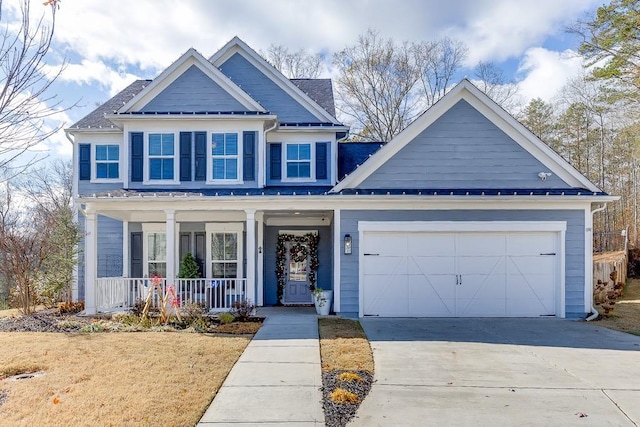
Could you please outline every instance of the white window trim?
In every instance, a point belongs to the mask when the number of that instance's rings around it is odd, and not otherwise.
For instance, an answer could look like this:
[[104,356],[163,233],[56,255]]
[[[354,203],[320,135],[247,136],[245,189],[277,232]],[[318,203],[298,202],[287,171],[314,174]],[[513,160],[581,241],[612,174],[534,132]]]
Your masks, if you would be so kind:
[[[316,158],[315,142],[305,141],[291,141],[289,142],[282,142],[282,148],[283,152],[281,154],[282,161],[281,170],[281,182],[316,182],[315,158]],[[287,175],[287,149],[288,145],[294,145],[310,144],[310,178],[288,178]]]
[[[149,262],[148,255],[148,235],[156,233],[164,233],[166,237],[166,228],[165,224],[161,223],[142,223],[143,239],[143,277],[149,277],[149,271],[148,266]],[[168,262],[167,257],[165,252],[165,262],[168,266]],[[168,238],[167,241],[168,244]]]
[[[121,144],[118,142],[102,142],[91,144],[91,176],[90,183],[108,183],[123,182],[123,172],[122,161],[123,157]],[[118,147],[118,178],[97,178],[97,164],[98,162],[96,154],[97,148],[95,147],[102,146],[110,146],[114,145]],[[106,161],[108,163],[114,163],[116,162],[110,161]],[[105,161],[101,161],[99,162],[104,163]]]
[[245,261],[243,256],[244,252],[244,223],[205,223],[206,239],[206,277],[211,278],[213,274],[212,269],[212,255],[211,251],[212,235],[214,233],[237,233],[237,259],[238,263],[237,272],[237,279],[244,279],[244,265]]
[[[178,178],[179,174],[179,132],[163,131],[148,131],[144,133],[144,177],[143,184],[162,185],[177,185],[181,183]],[[174,175],[173,180],[150,180],[149,151],[149,136],[152,134],[174,134]]]
[[[243,184],[243,147],[242,132],[237,130],[219,130],[217,129],[212,131],[207,132],[207,160],[206,158],[207,166],[207,175],[206,184]],[[237,162],[237,179],[212,179],[213,171],[213,157],[211,144],[213,143],[212,139],[214,134],[236,134],[238,147]],[[231,157],[233,156],[225,156],[222,158]]]

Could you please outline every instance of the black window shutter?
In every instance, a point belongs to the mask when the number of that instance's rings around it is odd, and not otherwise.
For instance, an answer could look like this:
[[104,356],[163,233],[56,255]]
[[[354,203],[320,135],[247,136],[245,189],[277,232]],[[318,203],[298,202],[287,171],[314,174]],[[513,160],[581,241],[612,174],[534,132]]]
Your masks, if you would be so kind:
[[243,180],[248,181],[255,181],[255,140],[256,132],[243,132]]
[[192,173],[191,170],[192,158],[191,154],[192,142],[192,132],[180,132],[180,181],[191,181],[191,177]]
[[194,132],[195,140],[195,181],[202,181],[206,180],[206,138],[206,132]]
[[281,167],[282,147],[282,143],[270,143],[270,179],[279,180],[281,179]]
[[79,180],[90,180],[91,176],[91,144],[79,144]]
[[131,182],[143,182],[144,153],[144,149],[143,132],[130,132],[131,148]]
[[327,143],[323,142],[317,142],[316,145],[316,179],[327,179],[327,148]]
[[143,276],[143,232],[131,232],[130,261],[130,277],[137,278],[142,278]]

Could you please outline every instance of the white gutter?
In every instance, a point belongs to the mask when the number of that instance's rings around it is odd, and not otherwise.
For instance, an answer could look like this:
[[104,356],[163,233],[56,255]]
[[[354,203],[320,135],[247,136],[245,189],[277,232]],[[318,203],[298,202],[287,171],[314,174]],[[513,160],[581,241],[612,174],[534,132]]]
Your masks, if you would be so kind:
[[[595,305],[593,299],[593,279],[591,279],[590,287],[591,291],[591,310],[592,314],[585,319],[586,321],[590,321],[594,320],[598,318],[600,314],[595,307]],[[602,211],[606,208],[607,204],[603,202],[603,205],[599,208],[595,209],[591,211],[592,218],[595,213]],[[591,272],[593,269],[593,265],[591,265]],[[591,236],[593,236],[592,233]],[[593,220],[592,223],[593,225]]]

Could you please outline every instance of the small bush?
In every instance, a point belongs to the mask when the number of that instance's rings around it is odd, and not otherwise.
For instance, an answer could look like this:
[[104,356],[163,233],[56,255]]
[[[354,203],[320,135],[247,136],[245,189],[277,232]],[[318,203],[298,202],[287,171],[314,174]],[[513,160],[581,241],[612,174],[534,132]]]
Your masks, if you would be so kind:
[[330,398],[333,402],[338,403],[354,404],[359,402],[359,399],[357,395],[342,388],[337,388],[330,394]]
[[135,316],[141,316],[145,305],[146,301],[145,301],[141,299],[137,299],[134,303],[130,310],[131,314]]
[[224,313],[220,313],[218,316],[219,319],[221,324],[227,324],[232,323],[235,319],[235,318],[232,314],[227,312],[222,312]]
[[249,319],[254,313],[257,305],[252,304],[250,300],[244,300],[242,301],[235,301],[232,305],[230,312],[237,320],[241,321],[245,321]]
[[84,310],[85,306],[83,301],[74,302],[70,301],[71,302],[65,302],[58,304],[58,312],[61,314],[75,314],[80,312]]
[[349,382],[353,382],[355,381],[360,382],[362,381],[362,377],[357,374],[350,372],[343,372],[336,377],[340,381]]

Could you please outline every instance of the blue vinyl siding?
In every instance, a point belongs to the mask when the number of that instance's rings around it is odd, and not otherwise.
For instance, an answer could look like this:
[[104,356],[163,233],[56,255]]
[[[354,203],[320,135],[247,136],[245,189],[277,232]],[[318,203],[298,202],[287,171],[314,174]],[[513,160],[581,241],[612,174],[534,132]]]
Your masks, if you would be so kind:
[[502,211],[492,210],[392,211],[394,210],[376,211],[341,210],[341,235],[350,234],[352,238],[353,253],[349,255],[341,254],[340,274],[341,278],[341,311],[345,313],[357,313],[359,306],[359,242],[358,221],[567,221],[565,248],[565,301],[566,317],[573,318],[584,316],[587,311],[584,306],[585,261],[584,256],[585,247],[584,216],[584,210],[560,210],[556,211],[538,210],[506,210]]
[[230,112],[249,111],[245,107],[196,66],[193,65],[139,111],[146,112],[166,112],[170,111],[193,112]]
[[[98,215],[97,226],[98,230],[97,239],[97,277],[121,277],[123,256],[122,251],[123,244],[122,225],[121,221]],[[84,268],[84,246],[85,242],[83,238],[79,245],[82,250],[79,256],[78,271],[78,279],[79,299],[84,300],[85,279]],[[78,220],[81,232],[84,233],[85,229],[85,223],[84,216],[80,214]]]
[[273,305],[277,303],[277,280],[275,272],[276,262],[276,248],[278,236],[280,230],[317,230],[320,238],[318,245],[318,249],[319,265],[317,277],[317,286],[326,289],[332,289],[333,273],[332,262],[333,258],[332,251],[332,236],[331,227],[325,226],[309,226],[305,227],[293,226],[284,226],[280,227],[272,226],[266,226],[264,233],[265,242],[264,261],[264,305]]
[[541,181],[537,176],[539,172],[548,172],[548,168],[508,136],[495,125],[465,101],[461,100],[360,184],[357,188],[368,189],[433,189],[444,188],[449,189],[550,188],[568,188],[571,187],[553,174],[545,181]]
[[267,111],[278,115],[279,122],[284,123],[320,123],[325,121],[316,117],[295,100],[275,83],[256,68],[239,53],[234,53],[225,63],[221,65],[220,70],[238,85],[254,99],[260,103]]

